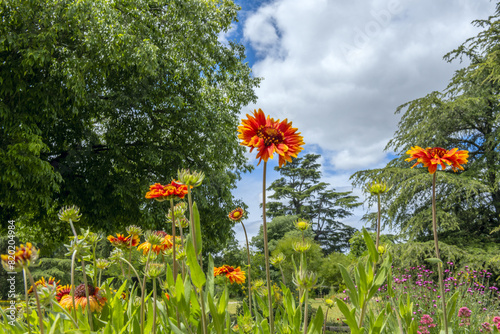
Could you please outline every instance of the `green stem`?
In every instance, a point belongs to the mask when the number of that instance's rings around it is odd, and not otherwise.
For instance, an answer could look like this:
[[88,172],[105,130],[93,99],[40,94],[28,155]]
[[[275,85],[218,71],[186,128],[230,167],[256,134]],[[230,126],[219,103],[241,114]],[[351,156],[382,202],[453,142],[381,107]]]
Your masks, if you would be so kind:
[[307,333],[308,315],[308,290],[306,287],[305,292],[305,298],[304,309],[305,307],[304,314],[304,321],[303,330],[303,334],[305,334]]
[[[129,247],[129,261],[131,264],[132,260],[132,247],[133,237],[131,234],[131,237]],[[129,284],[131,284],[131,270],[130,265],[128,269],[128,274]]]
[[156,321],[157,307],[156,302],[157,304],[157,297],[156,284],[156,280],[157,279],[153,278],[153,322],[152,333],[155,334],[156,334]]
[[43,315],[41,309],[41,307],[38,294],[36,285],[30,272],[27,266],[24,267],[25,271],[28,276],[33,287],[33,291],[35,296],[39,321],[40,331],[41,334],[44,334]]
[[[440,259],[440,255],[438,242],[437,227],[436,201],[436,171],[433,175],[432,188],[432,213],[433,233],[434,237],[435,251],[437,259]],[[444,329],[445,334],[448,334],[448,328],[446,306],[446,301],[444,289],[443,275],[442,268],[442,264],[438,263],[439,284],[440,288],[440,292],[442,301],[442,305]]]
[[102,286],[101,285],[101,281],[102,269],[99,269],[99,274],[98,283],[98,287]]
[[83,279],[85,287],[85,292],[87,303],[86,307],[88,315],[89,321],[89,323],[91,331],[93,331],[93,325],[92,314],[90,308],[90,303],[89,292],[86,274],[85,267],[85,262],[82,258],[82,271]]
[[281,264],[279,264],[279,266],[282,277],[283,284],[286,285],[286,282],[283,270]]
[[249,307],[250,313],[252,316],[252,307],[251,288],[251,263],[249,247],[249,243],[247,234],[246,229],[242,221],[240,221],[244,231],[246,242],[247,259],[248,263],[248,285],[249,303]]
[[146,272],[148,268],[150,257],[150,255],[152,251],[152,244],[151,247],[148,252],[146,263],[144,269],[144,275],[142,287],[141,292],[141,300],[140,319],[140,326],[141,334],[144,334],[144,306],[145,294],[146,276]]
[[140,281],[140,278],[138,273],[135,269],[131,263],[123,258],[119,258],[127,264],[129,265],[129,266],[134,272],[137,278],[139,286],[141,287],[141,293],[143,289],[144,288]]
[[274,324],[273,315],[271,283],[270,274],[269,256],[268,241],[267,229],[266,218],[266,171],[267,163],[268,162],[264,161],[263,170],[263,206],[262,204],[263,210],[263,229],[264,243],[265,263],[266,275],[268,294],[269,321],[270,329],[270,333],[274,333]]
[[173,252],[173,269],[174,283],[176,280],[178,271],[176,259],[176,234],[175,219],[174,210],[173,199],[170,199],[171,210],[172,228],[172,232],[173,244],[172,248]]
[[378,200],[378,209],[377,228],[376,245],[376,249],[378,253],[379,242],[380,236],[381,215],[381,199],[380,194],[377,194]]
[[[75,285],[74,281],[75,265],[77,251],[75,250],[73,253],[72,257],[71,268],[71,289],[72,303],[73,307],[72,308],[75,320],[76,319],[77,319],[76,305],[75,300]],[[78,325],[77,328],[79,328]]]
[[94,272],[93,279],[93,286],[95,287],[97,283],[97,268],[98,270],[96,263],[96,249],[97,243],[94,243],[93,246],[93,268]]
[[31,326],[28,317],[30,316],[31,312],[30,308],[29,308],[28,289],[27,282],[26,271],[23,267],[23,273],[25,289],[25,293],[26,309],[26,316],[28,327],[28,333],[31,334]]
[[327,308],[325,315],[323,327],[323,334],[326,334],[326,323],[327,321],[329,308]]

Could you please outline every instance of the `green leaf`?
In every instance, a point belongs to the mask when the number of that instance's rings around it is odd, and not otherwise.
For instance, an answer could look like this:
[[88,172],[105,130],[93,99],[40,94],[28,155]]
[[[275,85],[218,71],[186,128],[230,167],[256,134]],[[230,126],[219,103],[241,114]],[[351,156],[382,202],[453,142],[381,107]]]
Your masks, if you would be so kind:
[[343,265],[339,264],[338,265],[338,266],[341,272],[344,282],[349,290],[348,294],[351,299],[351,301],[355,307],[359,308],[359,302],[357,292],[357,290],[347,270]]
[[428,258],[424,260],[433,264],[437,264],[436,263],[443,265],[441,264],[443,263],[441,259],[435,258]]
[[196,238],[196,241],[197,255],[201,254],[202,248],[202,234],[200,221],[200,217],[198,209],[196,202],[194,202],[193,205],[193,212],[194,226]]
[[377,263],[379,259],[379,255],[378,251],[375,246],[375,244],[373,240],[365,228],[362,229],[363,237],[364,239],[368,249],[370,256],[370,260],[375,263]]
[[187,236],[185,244],[186,244],[187,262],[190,268],[191,274],[191,278],[195,286],[199,289],[203,287],[206,282],[206,278],[198,262],[197,257],[194,250],[191,239],[191,236]]
[[308,334],[311,334],[322,333],[322,329],[324,320],[324,317],[323,312],[321,306],[320,306],[317,311],[316,315],[314,319],[309,325]]

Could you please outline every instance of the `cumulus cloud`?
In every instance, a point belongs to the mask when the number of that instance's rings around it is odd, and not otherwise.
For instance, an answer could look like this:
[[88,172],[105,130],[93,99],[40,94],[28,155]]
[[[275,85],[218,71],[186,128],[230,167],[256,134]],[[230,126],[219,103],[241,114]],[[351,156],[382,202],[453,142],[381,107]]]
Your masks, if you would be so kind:
[[[460,0],[455,1],[415,0],[360,0],[344,1],[322,0],[277,0],[259,3],[259,8],[252,7],[240,22],[243,33],[242,41],[255,56],[252,68],[255,75],[264,78],[257,91],[258,103],[245,107],[242,114],[259,107],[275,118],[288,118],[301,132],[308,147],[319,147],[323,155],[324,177],[332,179],[332,187],[347,186],[349,175],[358,170],[384,166],[390,152],[384,152],[384,147],[395,132],[400,116],[393,114],[398,106],[436,90],[443,90],[456,70],[465,64],[449,63],[442,60],[443,55],[457,47],[468,38],[476,35],[481,29],[471,25],[471,20],[487,18],[495,12],[495,2]],[[241,2],[244,11],[246,2]]]

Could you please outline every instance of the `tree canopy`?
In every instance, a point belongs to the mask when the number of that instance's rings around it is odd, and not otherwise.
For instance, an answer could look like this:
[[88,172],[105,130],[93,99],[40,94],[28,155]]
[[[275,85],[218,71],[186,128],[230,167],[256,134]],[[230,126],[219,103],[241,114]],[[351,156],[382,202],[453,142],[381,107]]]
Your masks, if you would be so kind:
[[237,16],[238,7],[230,0],[211,1],[205,0],[127,0],[116,2],[100,0],[24,1],[1,1],[0,44],[0,209],[1,225],[12,219],[16,220],[19,233],[26,231],[39,236],[38,240],[60,240],[66,237],[69,227],[58,225],[56,215],[61,206],[71,204],[80,206],[83,214],[81,226],[97,226],[108,232],[133,223],[152,228],[163,228],[165,207],[144,199],[149,184],[156,182],[168,183],[176,174],[178,168],[188,168],[205,172],[207,176],[202,188],[196,189],[194,195],[201,208],[202,226],[206,232],[215,228],[221,233],[206,233],[205,241],[215,248],[218,238],[230,235],[230,226],[223,217],[235,204],[231,191],[241,171],[248,169],[236,136],[240,108],[256,99],[254,90],[260,80],[253,77],[245,58],[243,46],[233,42],[223,43],[218,36],[227,31]]
[[313,154],[308,154],[300,158],[293,158],[292,162],[281,168],[275,168],[282,176],[271,184],[267,190],[275,192],[268,198],[276,200],[267,202],[267,216],[276,217],[287,215],[294,215],[309,220],[312,224],[311,228],[314,233],[314,239],[321,244],[323,250],[327,253],[343,251],[349,247],[348,241],[356,229],[339,222],[352,214],[351,210],[362,204],[357,202],[358,197],[349,192],[335,192],[335,189],[329,189],[329,184],[321,181],[320,165],[317,161],[321,155]]
[[412,164],[404,160],[409,157],[404,153],[412,146],[454,148],[469,150],[469,159],[464,171],[457,173],[447,170],[437,172],[438,220],[440,240],[469,243],[473,240],[483,242],[499,240],[499,235],[489,235],[495,226],[500,225],[500,129],[499,82],[500,64],[496,58],[500,34],[498,29],[499,23],[498,9],[497,14],[487,20],[475,21],[475,24],[487,28],[477,36],[468,40],[462,45],[445,56],[446,60],[451,61],[458,58],[467,60],[470,64],[455,73],[446,89],[442,92],[434,91],[423,97],[406,103],[397,108],[396,113],[402,114],[397,131],[386,147],[386,150],[396,152],[396,157],[383,169],[360,171],[352,176],[355,185],[362,185],[374,179],[383,179],[394,187],[384,196],[385,222],[423,240],[431,239],[431,177],[425,168],[410,168]]

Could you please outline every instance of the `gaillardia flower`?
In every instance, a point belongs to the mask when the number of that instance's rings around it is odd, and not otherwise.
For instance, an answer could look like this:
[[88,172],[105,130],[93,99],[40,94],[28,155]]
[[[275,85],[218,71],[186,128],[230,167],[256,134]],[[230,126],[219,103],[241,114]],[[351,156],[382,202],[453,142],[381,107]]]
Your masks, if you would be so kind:
[[22,243],[19,248],[18,246],[14,252],[0,256],[2,265],[6,271],[11,272],[18,272],[22,271],[25,266],[29,266],[31,262],[36,260],[38,257],[38,250],[29,242],[27,242],[25,247]]
[[159,201],[162,201],[176,198],[183,199],[186,194],[188,193],[187,186],[177,181],[173,180],[172,182],[164,186],[158,183],[150,186],[150,190],[146,193],[145,197],[149,199],[155,199]]
[[296,157],[299,152],[304,149],[300,146],[304,144],[302,135],[296,132],[298,128],[292,128],[292,123],[286,119],[282,121],[273,119],[268,116],[266,117],[263,110],[254,111],[253,116],[247,114],[247,120],[242,120],[242,124],[238,128],[238,138],[242,140],[240,144],[251,148],[250,151],[251,153],[255,147],[258,151],[257,158],[259,158],[259,164],[263,159],[266,163],[270,157],[272,159],[275,152],[279,155],[279,166],[282,167],[287,162],[292,162],[292,157]]
[[241,220],[242,219],[245,212],[242,208],[237,208],[230,212],[228,216],[230,220],[237,222]]
[[416,145],[405,153],[412,156],[404,161],[411,161],[417,158],[417,162],[412,167],[412,168],[422,163],[424,167],[428,167],[429,173],[434,174],[440,164],[443,170],[446,168],[446,165],[450,165],[455,173],[458,169],[462,170],[464,169],[461,165],[467,163],[468,151],[464,150],[458,151],[458,148],[454,148],[449,151],[439,147],[432,148],[428,147],[424,149]]
[[245,273],[243,270],[242,272],[240,267],[235,268],[231,266],[227,265],[223,265],[223,266],[218,268],[214,266],[214,276],[225,275],[229,280],[231,284],[235,283],[239,284],[243,284],[244,283],[246,278]]
[[[89,304],[91,312],[95,312],[96,311],[100,312],[105,304],[107,299],[99,294],[99,288],[88,284],[89,296]],[[74,296],[76,309],[86,310],[87,302],[85,291],[85,285],[81,284],[75,288]],[[73,306],[72,298],[70,294],[66,294],[61,297],[59,304],[66,309],[71,310]]]
[[[47,281],[43,276],[41,279],[35,282],[36,287],[46,287],[50,286],[55,287],[58,291],[59,289],[59,284],[60,280],[59,279],[56,283],[56,279],[53,277],[49,277],[49,279]],[[29,294],[33,293],[33,291],[34,287],[32,286],[28,289],[27,293]]]
[[107,238],[113,246],[114,246],[121,249],[127,249],[131,247],[135,247],[139,244],[140,240],[139,236],[135,234],[131,237],[130,235],[126,237],[125,238],[123,234],[117,234],[116,238],[110,234]]

